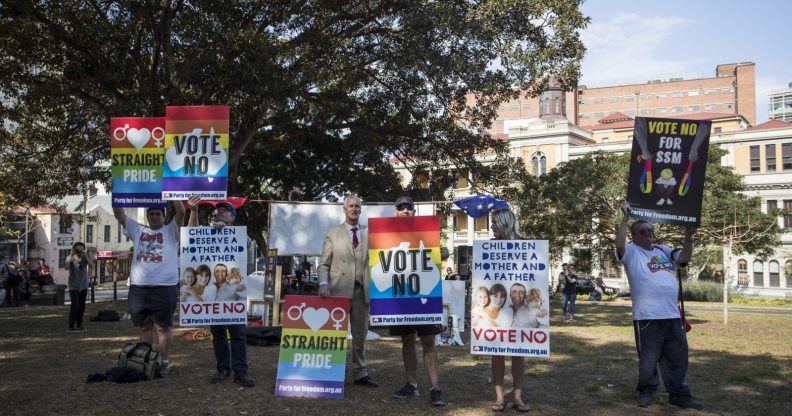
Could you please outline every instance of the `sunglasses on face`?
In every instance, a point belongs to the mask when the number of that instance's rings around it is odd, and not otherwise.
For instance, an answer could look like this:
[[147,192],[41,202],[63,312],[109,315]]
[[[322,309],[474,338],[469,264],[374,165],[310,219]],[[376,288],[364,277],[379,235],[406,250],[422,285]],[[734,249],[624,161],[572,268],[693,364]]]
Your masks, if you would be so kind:
[[413,209],[414,208],[410,205],[406,204],[401,204],[403,205],[399,205],[396,209],[398,211],[403,211],[407,210],[408,211],[412,211]]
[[637,229],[637,234],[642,235],[651,235],[653,234],[653,230],[651,229],[639,229],[638,231]]

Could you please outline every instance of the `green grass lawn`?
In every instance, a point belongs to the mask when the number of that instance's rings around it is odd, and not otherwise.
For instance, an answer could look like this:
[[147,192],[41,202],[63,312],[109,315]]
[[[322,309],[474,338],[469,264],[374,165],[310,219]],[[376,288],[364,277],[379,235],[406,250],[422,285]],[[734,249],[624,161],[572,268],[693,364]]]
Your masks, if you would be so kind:
[[[344,400],[283,399],[274,397],[278,347],[249,347],[250,374],[259,384],[253,389],[242,389],[230,382],[209,385],[215,367],[211,342],[185,338],[186,329],[176,328],[172,360],[176,366],[170,377],[136,384],[84,383],[87,374],[103,372],[114,366],[122,344],[136,340],[136,331],[129,322],[87,323],[88,333],[65,334],[68,307],[33,307],[0,310],[0,415],[170,415],[339,414],[352,415],[407,414],[487,415],[494,400],[494,388],[489,382],[490,370],[489,357],[469,355],[469,347],[438,347],[441,364],[441,387],[450,405],[439,410],[429,407],[426,375],[419,363],[419,381],[423,397],[402,401],[391,398],[390,393],[405,383],[399,342],[391,337],[368,343],[370,375],[381,384],[379,389],[364,389],[347,384]],[[637,363],[629,303],[605,304],[578,302],[576,322],[561,322],[557,301],[552,312],[550,359],[527,359],[524,398],[532,407],[531,414],[560,415],[601,415],[678,414],[683,411],[666,405],[666,394],[658,394],[655,405],[645,410],[636,406]],[[789,383],[792,378],[792,317],[766,314],[730,314],[729,327],[723,327],[721,312],[688,313],[694,328],[689,335],[690,363],[688,382],[695,398],[705,403],[705,410],[697,414],[760,415],[789,415],[792,404]],[[89,305],[86,317],[101,308],[114,308],[123,313],[127,307],[123,302]],[[511,375],[507,375],[507,391],[511,391]]]

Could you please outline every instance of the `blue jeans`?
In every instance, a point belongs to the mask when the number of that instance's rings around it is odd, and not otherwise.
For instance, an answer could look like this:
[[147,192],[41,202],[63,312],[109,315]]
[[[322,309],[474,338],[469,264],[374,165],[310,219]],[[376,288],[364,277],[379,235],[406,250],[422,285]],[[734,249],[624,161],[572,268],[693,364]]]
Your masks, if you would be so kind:
[[210,329],[213,336],[213,343],[218,372],[223,371],[229,372],[233,371],[235,375],[245,374],[248,367],[246,353],[246,325],[211,325]]
[[657,374],[658,365],[666,390],[671,398],[678,397],[690,397],[691,394],[685,380],[688,367],[688,346],[685,332],[680,319],[662,319],[660,320],[639,320],[633,321],[637,348],[639,357],[639,372],[637,388],[638,392],[647,391],[656,391],[659,386]]
[[562,301],[563,299],[562,307],[563,313],[565,317],[568,313],[570,317],[575,317],[575,307],[576,293],[562,293]]

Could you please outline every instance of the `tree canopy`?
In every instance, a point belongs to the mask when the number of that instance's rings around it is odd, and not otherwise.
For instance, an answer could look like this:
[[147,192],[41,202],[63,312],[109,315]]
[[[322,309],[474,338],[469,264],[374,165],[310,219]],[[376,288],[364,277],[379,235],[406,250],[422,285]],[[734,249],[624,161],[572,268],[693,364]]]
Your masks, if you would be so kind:
[[7,121],[0,131],[0,179],[15,204],[40,204],[76,191],[79,184],[92,179],[109,184],[109,171],[93,168],[109,157],[109,118],[116,116],[162,116],[166,105],[231,105],[230,195],[264,199],[326,200],[349,191],[374,199],[391,198],[403,190],[390,162],[396,158],[417,170],[451,164],[476,171],[482,168],[474,156],[484,151],[504,151],[505,144],[480,133],[495,117],[499,103],[522,93],[538,95],[553,76],[567,86],[575,85],[584,48],[577,32],[589,22],[579,11],[580,0],[404,1],[379,0],[348,2],[275,0],[235,2],[215,2],[196,0],[131,1],[83,0],[63,2],[20,0],[0,4],[0,95],[3,99],[0,117]]

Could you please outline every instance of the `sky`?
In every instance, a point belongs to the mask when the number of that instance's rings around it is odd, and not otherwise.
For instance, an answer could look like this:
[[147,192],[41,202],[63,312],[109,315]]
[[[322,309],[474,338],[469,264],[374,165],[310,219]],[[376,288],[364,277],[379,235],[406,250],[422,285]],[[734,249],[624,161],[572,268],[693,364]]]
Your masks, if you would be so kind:
[[729,0],[666,0],[660,1],[638,0],[587,0],[581,7],[582,12],[591,18],[590,24],[580,34],[587,50],[581,66],[582,74],[580,84],[593,87],[646,82],[653,79],[714,77],[717,64],[752,62],[756,64],[757,124],[767,121],[768,93],[773,90],[787,88],[792,81],[792,23],[788,20],[792,13],[792,2],[784,0],[763,0],[752,2]]

